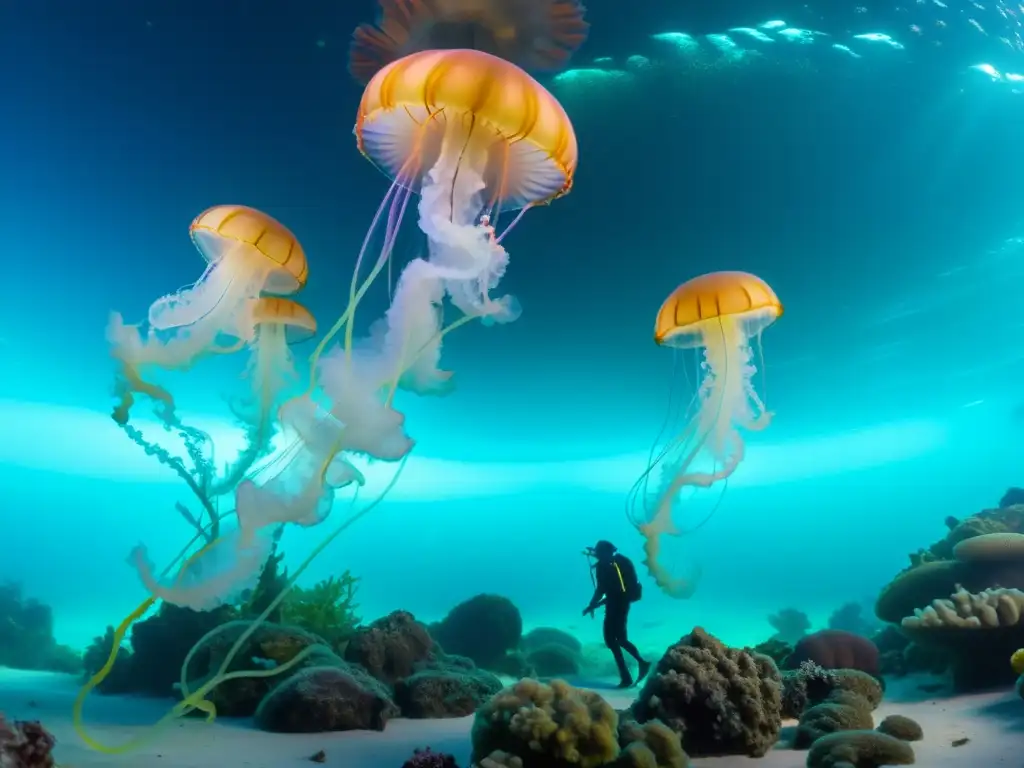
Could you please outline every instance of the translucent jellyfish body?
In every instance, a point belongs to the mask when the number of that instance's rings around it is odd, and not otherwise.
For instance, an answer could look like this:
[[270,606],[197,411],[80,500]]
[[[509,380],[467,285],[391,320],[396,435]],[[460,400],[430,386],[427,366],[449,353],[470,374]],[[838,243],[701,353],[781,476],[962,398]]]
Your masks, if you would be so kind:
[[[762,279],[744,272],[715,272],[698,277],[679,286],[663,303],[656,318],[654,340],[658,345],[678,349],[692,349],[701,351],[700,380],[691,415],[684,427],[659,451],[639,482],[645,489],[651,473],[660,472],[661,477],[652,499],[645,499],[641,510],[632,510],[632,521],[645,539],[645,564],[663,592],[682,599],[693,595],[694,581],[675,577],[659,562],[660,536],[681,533],[672,516],[679,492],[685,487],[708,488],[729,478],[743,459],[745,447],[740,430],[758,431],[767,427],[771,418],[755,389],[751,342],[759,338],[762,331],[782,315],[783,308],[774,291]],[[711,467],[698,470],[694,464],[702,460]]]
[[561,68],[586,39],[588,30],[583,7],[578,0],[378,0],[379,12],[377,23],[360,25],[354,33],[350,49],[349,70],[355,79],[365,84],[382,68],[396,59],[421,51],[433,49],[475,49],[495,55],[529,71],[553,71]]
[[[410,370],[400,383],[425,394],[447,388],[449,373],[436,369],[441,333],[440,303],[445,295],[464,316],[505,323],[518,317],[519,307],[512,297],[491,297],[508,264],[508,255],[494,229],[502,212],[525,209],[554,200],[570,191],[577,162],[577,143],[571,123],[557,99],[521,69],[501,59],[473,50],[422,51],[394,62],[377,73],[364,90],[354,131],[360,151],[393,180],[357,260],[356,276],[378,224],[383,231],[383,242],[372,271],[358,292],[355,274],[351,291],[350,314],[364,289],[390,260],[397,231],[413,193],[420,193],[419,226],[428,239],[428,257],[411,261],[400,278],[381,335],[382,348],[397,369],[395,376]],[[351,316],[345,348],[351,345]]]
[[245,374],[250,386],[250,394],[235,403],[233,407],[235,414],[246,429],[246,447],[215,485],[214,495],[233,490],[258,458],[270,449],[276,405],[280,402],[280,398],[297,379],[290,347],[314,337],[317,330],[316,320],[306,308],[291,299],[275,296],[265,296],[251,302],[243,313],[242,327],[254,329],[254,337],[249,345],[250,357]]
[[263,212],[244,206],[221,205],[212,207],[198,216],[190,225],[190,236],[208,266],[196,283],[158,300],[149,309],[148,319],[152,328],[162,330],[199,324],[216,331],[236,330],[238,315],[247,301],[257,298],[261,292],[286,295],[296,292],[305,285],[308,269],[304,251],[293,234],[282,224]]

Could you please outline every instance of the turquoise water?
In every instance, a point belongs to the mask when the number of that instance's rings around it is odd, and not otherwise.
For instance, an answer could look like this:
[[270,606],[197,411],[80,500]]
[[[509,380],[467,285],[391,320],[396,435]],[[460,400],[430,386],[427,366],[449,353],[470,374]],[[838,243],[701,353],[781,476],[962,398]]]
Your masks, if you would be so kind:
[[[740,429],[747,449],[728,481],[672,499],[657,498],[658,468],[645,503],[672,502],[682,537],[665,537],[661,563],[676,575],[702,574],[692,598],[667,596],[641,565],[646,598],[632,611],[632,639],[656,653],[698,624],[732,645],[756,644],[772,634],[769,615],[797,607],[820,629],[843,603],[870,606],[912,553],[945,535],[944,520],[996,506],[1005,489],[1022,483],[1019,290],[1024,239],[1019,196],[1020,24],[1006,10],[923,4],[828,13],[752,7],[702,16],[642,8],[628,18],[594,3],[591,38],[563,72],[537,75],[571,122],[580,152],[572,193],[527,212],[503,241],[509,264],[488,298],[514,295],[523,314],[460,327],[444,338],[439,366],[455,374],[444,396],[410,384],[393,399],[412,450],[346,453],[366,482],[305,497],[294,459],[297,429],[277,409],[306,391],[316,339],[302,341],[270,367],[287,380],[266,409],[273,434],[245,476],[288,508],[261,535],[284,523],[277,549],[294,571],[331,531],[372,503],[377,505],[314,559],[297,584],[308,587],[346,571],[358,577],[358,614],[366,622],[401,608],[430,623],[480,592],[506,596],[520,609],[525,628],[558,626],[587,643],[601,643],[601,623],[580,616],[593,591],[583,549],[604,538],[641,564],[645,539],[628,518],[630,490],[650,465],[652,447],[684,433],[702,370],[699,354],[651,341],[659,307],[678,286],[702,274],[733,269],[755,274],[773,288],[786,311],[742,343],[754,349],[745,379],[773,417],[767,430]],[[187,3],[180,11],[123,7],[49,17],[24,5],[8,9],[2,67],[30,73],[0,84],[0,98],[12,108],[0,127],[7,274],[0,289],[0,491],[4,548],[0,576],[53,609],[55,639],[80,651],[150,595],[131,552],[141,542],[158,569],[171,562],[195,532],[174,505],[199,506],[180,477],[132,441],[111,417],[118,368],[110,312],[141,323],[155,301],[198,279],[206,266],[189,237],[189,223],[213,205],[249,206],[285,226],[305,249],[310,280],[294,297],[316,317],[319,337],[345,312],[355,259],[389,181],[358,152],[351,134],[362,90],[345,72],[348,34],[370,9],[244,17]],[[246,437],[230,406],[258,380],[248,360],[254,337],[235,355],[209,351],[240,328],[226,323],[183,371],[156,364],[146,374],[174,395],[181,422],[209,434],[218,471],[245,451]],[[399,273],[411,260],[431,253],[414,194],[389,263],[360,305],[352,329],[364,339],[400,294]],[[350,431],[382,398],[357,399],[348,380],[331,392],[313,375],[316,400],[349,408],[333,422],[320,410],[316,426]],[[129,423],[171,455],[189,461],[184,443],[141,399]],[[212,593],[214,603],[234,603],[260,572],[254,567]],[[226,533],[235,530],[236,487],[235,481],[219,501]],[[436,328],[423,316],[402,328],[425,343]],[[709,470],[717,465],[706,446],[691,469]],[[399,439],[377,421],[370,436]],[[206,577],[227,562],[208,560]],[[317,462],[335,458],[317,444]]]

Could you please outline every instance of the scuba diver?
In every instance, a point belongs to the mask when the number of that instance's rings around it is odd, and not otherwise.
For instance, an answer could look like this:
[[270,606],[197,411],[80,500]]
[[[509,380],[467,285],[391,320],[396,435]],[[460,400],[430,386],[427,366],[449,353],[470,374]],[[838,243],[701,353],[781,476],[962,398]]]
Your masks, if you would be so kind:
[[603,632],[605,643],[614,656],[621,678],[619,688],[629,688],[635,684],[624,657],[623,649],[635,658],[639,666],[638,681],[643,681],[652,665],[641,657],[636,647],[629,641],[627,633],[627,621],[631,603],[641,599],[642,587],[638,579],[635,567],[630,559],[618,553],[614,545],[603,540],[585,550],[583,554],[596,560],[591,567],[591,575],[595,585],[595,590],[589,605],[584,609],[583,614],[593,616],[596,609],[603,605],[605,609]]

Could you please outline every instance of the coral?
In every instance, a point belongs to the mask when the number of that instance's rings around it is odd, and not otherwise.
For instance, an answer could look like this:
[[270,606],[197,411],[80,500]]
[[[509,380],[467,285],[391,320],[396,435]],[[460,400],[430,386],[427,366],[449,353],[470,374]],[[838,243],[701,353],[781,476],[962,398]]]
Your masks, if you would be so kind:
[[878,707],[882,700],[884,693],[883,685],[879,679],[858,670],[850,669],[837,669],[831,671],[829,678],[833,690],[845,691],[856,694],[866,700],[872,710]]
[[446,753],[440,753],[434,752],[428,747],[424,749],[416,749],[411,757],[403,763],[402,768],[458,768],[454,756]]
[[56,739],[37,721],[16,721],[10,724],[0,712],[0,768],[53,768],[56,764],[52,752],[56,744]]
[[768,616],[768,622],[776,632],[771,639],[793,644],[803,637],[810,628],[811,624],[805,613],[793,608],[784,608],[779,613]]
[[294,587],[287,593],[281,606],[282,623],[297,626],[322,638],[334,649],[339,649],[343,643],[349,640],[359,623],[356,613],[355,595],[360,580],[346,571],[339,577],[332,576],[308,588]]
[[856,669],[876,676],[880,673],[878,649],[872,641],[866,637],[842,630],[828,629],[805,636],[796,644],[792,653],[785,661],[783,666],[790,669],[797,668],[803,662],[809,660],[826,669]]
[[1024,608],[1024,592],[1017,589],[987,589],[975,595],[956,584],[956,589],[948,599],[937,599],[924,609],[915,609],[914,615],[904,617],[901,622],[903,629],[918,629],[938,627],[968,629],[989,629],[1015,626],[1020,622]]
[[858,694],[841,690],[834,690],[823,702],[810,707],[801,714],[793,743],[794,748],[807,748],[824,735],[841,731],[873,729],[872,708],[869,702]]
[[777,639],[772,638],[753,647],[754,652],[767,656],[780,665],[793,652],[793,645]]
[[477,711],[472,730],[473,762],[482,763],[499,750],[518,757],[530,768],[597,768],[615,759],[621,751],[617,740],[618,716],[614,709],[596,693],[576,689],[561,681],[554,681],[549,685],[528,679],[502,690]]
[[396,611],[356,630],[346,646],[344,656],[346,661],[359,664],[376,678],[390,686],[414,673],[418,665],[434,658],[434,643],[425,626],[416,620],[412,614],[404,611]]
[[[331,652],[319,637],[298,628],[264,623],[256,627],[235,655],[227,671],[240,672],[277,668],[289,663],[308,648],[315,647],[310,656],[296,666],[295,671],[308,666],[340,666],[344,663]],[[268,691],[280,682],[280,677],[243,676],[222,682],[210,692],[208,698],[220,715],[232,717],[251,717]],[[190,661],[189,670],[190,687],[194,689],[214,676],[228,654],[242,635],[252,627],[252,621],[233,621],[220,626],[217,632],[205,640]]]
[[811,661],[804,661],[797,670],[789,670],[781,672],[782,693],[781,706],[781,716],[785,719],[797,719],[810,702],[821,702],[836,686],[836,677],[833,671],[827,670]]
[[747,650],[729,648],[699,627],[669,648],[645,683],[632,710],[639,722],[659,719],[681,736],[686,750],[691,756],[744,755],[759,757],[764,755],[776,742],[781,726],[781,707],[782,685],[779,673],[772,660]]
[[923,739],[923,730],[919,723],[911,718],[896,714],[885,717],[876,729],[878,732],[886,734],[905,741],[918,741]]
[[915,610],[914,615],[905,617],[901,625],[916,643],[940,649],[951,658],[954,688],[958,691],[966,691],[984,687],[1011,683],[1014,677],[1013,669],[1005,662],[1024,642],[1024,623],[1021,619],[1024,608],[1024,592],[1016,589],[990,589],[974,594],[959,586],[948,598],[931,601],[931,605]]
[[426,718],[464,717],[474,713],[486,700],[501,690],[502,685],[499,679],[485,670],[477,669],[471,660],[460,657],[449,657],[424,665],[413,674],[396,682],[394,687],[395,699],[405,717]]
[[1024,674],[1024,649],[1018,649],[1010,656],[1010,666],[1014,673],[1018,675]]
[[550,627],[538,627],[523,635],[520,642],[520,649],[527,654],[540,648],[555,645],[561,646],[578,656],[582,654],[582,644],[578,639],[569,633],[559,629]]
[[57,643],[53,635],[53,616],[51,607],[33,599],[25,599],[20,584],[8,583],[0,586],[0,665],[18,669],[51,671],[78,674],[83,670],[82,656],[70,648]]
[[555,677],[574,676],[579,673],[580,665],[580,656],[564,645],[555,643],[550,643],[534,649],[527,654],[526,660],[538,676],[545,678]]
[[255,721],[258,727],[272,732],[303,733],[352,730],[384,730],[388,720],[400,714],[386,687],[355,665],[308,667],[294,674],[276,686],[264,697],[255,713]]
[[875,768],[879,766],[908,765],[914,764],[915,758],[912,748],[905,741],[871,730],[858,730],[834,733],[819,738],[811,747],[807,760],[807,768]]
[[508,652],[518,648],[522,634],[522,618],[519,610],[508,598],[491,594],[479,594],[455,606],[441,622],[431,628],[431,634],[446,652],[469,657],[479,666],[489,669],[496,668]]
[[689,760],[683,749],[679,735],[659,721],[651,721],[642,725],[630,720],[624,720],[619,723],[618,738],[622,750],[618,758],[608,765],[617,768],[688,768]]
[[[132,651],[127,673],[133,681],[133,692],[162,696],[171,695],[174,687],[180,680],[181,667],[193,646],[212,629],[232,619],[236,613],[232,607],[225,606],[209,611],[197,611],[164,602],[156,614],[136,623],[133,628],[130,643]],[[198,652],[195,662],[201,665],[205,659],[205,650]]]

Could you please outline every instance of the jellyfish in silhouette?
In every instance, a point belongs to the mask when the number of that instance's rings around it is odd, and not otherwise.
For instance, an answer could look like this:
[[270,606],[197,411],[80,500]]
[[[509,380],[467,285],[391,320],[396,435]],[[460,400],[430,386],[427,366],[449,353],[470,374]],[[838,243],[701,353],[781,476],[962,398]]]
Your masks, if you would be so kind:
[[380,8],[377,24],[361,24],[354,33],[350,48],[349,69],[355,79],[364,85],[384,66],[402,57],[425,50],[468,49],[482,51],[504,59],[528,71],[555,71],[561,69],[586,39],[589,26],[584,19],[585,10],[578,0],[378,0]]
[[[756,391],[753,377],[756,372],[751,345],[784,311],[774,291],[760,278],[744,272],[717,272],[699,276],[679,286],[663,303],[656,318],[654,340],[659,346],[702,351],[701,376],[691,416],[684,428],[657,454],[633,490],[645,496],[649,477],[658,470],[662,474],[655,493],[631,511],[631,520],[645,539],[645,565],[661,589],[672,597],[690,598],[696,585],[694,579],[677,578],[658,560],[661,536],[682,533],[673,520],[674,505],[683,488],[708,488],[729,478],[745,456],[741,430],[758,431],[768,427],[770,415]],[[694,466],[703,461],[708,469]]]
[[[577,143],[571,123],[559,102],[527,73],[504,60],[475,50],[422,51],[394,62],[377,73],[364,90],[355,129],[358,149],[392,180],[358,258],[350,289],[344,347],[351,358],[353,313],[362,295],[391,259],[398,228],[413,194],[419,192],[419,226],[427,238],[427,259],[413,259],[400,275],[388,314],[373,331],[380,349],[377,374],[386,369],[385,381],[398,376],[399,385],[424,394],[448,391],[450,373],[437,368],[442,339],[441,306],[445,295],[464,316],[495,324],[512,321],[520,314],[517,302],[511,296],[491,297],[508,265],[508,254],[494,228],[503,212],[518,210],[513,226],[529,207],[551,202],[570,191],[577,160]],[[379,225],[383,242],[369,276],[359,285],[360,268]]]
[[217,495],[234,489],[256,461],[269,450],[273,432],[274,410],[282,395],[297,377],[289,346],[308,340],[316,334],[317,327],[315,319],[305,307],[290,299],[277,296],[264,296],[251,302],[244,313],[243,328],[254,328],[255,337],[250,344],[250,358],[246,373],[250,386],[250,395],[239,400],[233,407],[236,416],[246,429],[246,447],[214,486],[213,494]]

